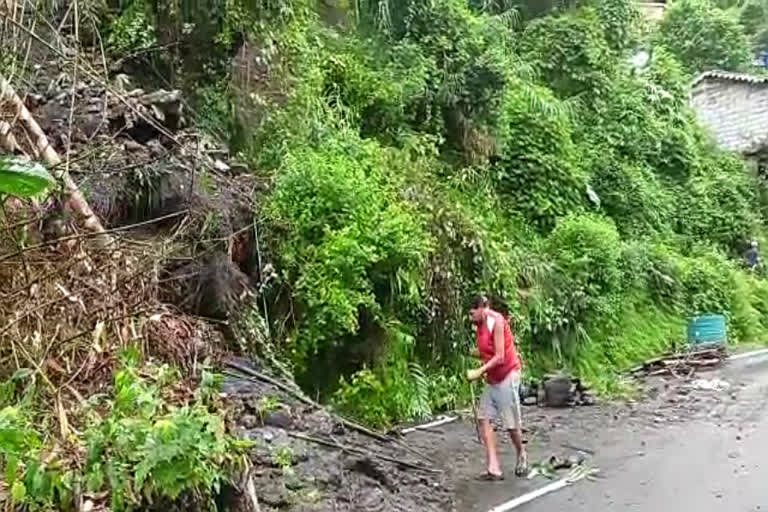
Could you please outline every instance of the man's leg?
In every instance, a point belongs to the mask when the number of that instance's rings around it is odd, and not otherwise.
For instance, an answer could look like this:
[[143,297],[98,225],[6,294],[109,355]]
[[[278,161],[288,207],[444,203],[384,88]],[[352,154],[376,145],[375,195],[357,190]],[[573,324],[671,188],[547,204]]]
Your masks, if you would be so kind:
[[510,433],[512,443],[515,448],[517,456],[517,460],[515,472],[516,476],[524,476],[527,472],[527,454],[523,442],[522,435],[521,406],[519,397],[520,375],[517,371],[510,374],[498,388],[499,397],[496,397],[504,426]]
[[487,464],[487,469],[488,473],[495,476],[499,476],[503,474],[499,462],[496,443],[496,438],[493,426],[491,420],[487,419],[480,419],[481,433],[486,450]]
[[515,471],[516,476],[525,476],[528,470],[527,453],[524,446],[522,438],[522,429],[518,427],[510,430],[511,439],[517,453],[517,461]]
[[483,443],[486,449],[487,471],[490,475],[499,476],[503,474],[499,461],[497,449],[495,432],[492,423],[492,419],[497,415],[497,410],[492,395],[492,387],[487,384],[480,398],[478,420],[480,424],[480,430]]

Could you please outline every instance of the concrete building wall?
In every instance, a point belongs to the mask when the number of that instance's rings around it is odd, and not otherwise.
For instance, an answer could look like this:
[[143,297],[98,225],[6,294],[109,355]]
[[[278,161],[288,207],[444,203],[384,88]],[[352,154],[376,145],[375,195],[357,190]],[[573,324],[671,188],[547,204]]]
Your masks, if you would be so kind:
[[748,153],[757,149],[768,141],[768,83],[740,81],[720,78],[705,78],[694,85],[691,97],[691,105],[704,126],[709,129],[721,147],[743,153]]
[[647,19],[654,22],[660,21],[663,17],[666,6],[666,4],[662,2],[635,2],[638,9],[645,17]]

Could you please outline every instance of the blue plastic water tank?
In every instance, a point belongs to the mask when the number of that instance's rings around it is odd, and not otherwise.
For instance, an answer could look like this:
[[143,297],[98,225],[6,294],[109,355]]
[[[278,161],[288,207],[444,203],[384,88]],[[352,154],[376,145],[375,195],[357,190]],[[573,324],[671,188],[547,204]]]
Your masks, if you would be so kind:
[[722,345],[727,343],[727,329],[726,320],[723,315],[717,315],[711,314],[692,318],[688,325],[688,341],[692,346],[713,345]]

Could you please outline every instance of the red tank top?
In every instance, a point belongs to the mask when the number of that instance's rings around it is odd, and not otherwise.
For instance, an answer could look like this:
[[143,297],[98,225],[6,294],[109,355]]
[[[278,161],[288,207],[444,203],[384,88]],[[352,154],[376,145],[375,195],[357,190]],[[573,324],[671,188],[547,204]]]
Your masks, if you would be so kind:
[[488,321],[482,322],[477,328],[477,344],[478,350],[484,363],[487,363],[495,354],[493,336],[489,323],[499,323],[503,326],[504,340],[504,361],[488,370],[486,377],[489,384],[496,384],[501,382],[513,371],[519,371],[522,365],[520,358],[515,346],[514,338],[509,323],[502,315],[494,311],[488,311]]

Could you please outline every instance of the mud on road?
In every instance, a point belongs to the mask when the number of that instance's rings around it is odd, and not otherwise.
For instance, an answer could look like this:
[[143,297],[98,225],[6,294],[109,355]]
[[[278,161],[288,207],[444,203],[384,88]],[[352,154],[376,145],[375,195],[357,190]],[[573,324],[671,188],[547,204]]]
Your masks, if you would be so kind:
[[[587,465],[601,469],[596,482],[584,481],[516,509],[531,512],[555,510],[628,510],[679,511],[681,505],[699,504],[699,512],[722,510],[768,510],[768,494],[763,484],[768,476],[768,465],[759,461],[768,450],[768,418],[765,411],[768,394],[768,365],[767,361],[732,363],[721,369],[700,373],[688,379],[656,378],[644,382],[638,400],[566,409],[523,408],[530,462],[544,460],[553,455],[572,455],[579,451],[587,457]],[[550,483],[547,478],[517,479],[511,476],[516,457],[509,440],[500,435],[500,448],[506,467],[507,479],[502,482],[480,482],[475,478],[484,471],[484,454],[470,419],[440,427],[438,431],[414,433],[408,437],[408,442],[435,455],[447,472],[447,479],[454,484],[456,510],[460,512],[483,511]]]
[[[768,448],[768,417],[764,400],[768,395],[768,358],[757,366],[746,360],[684,379],[656,377],[644,382],[636,400],[562,409],[523,407],[525,434],[531,464],[557,456],[583,455],[586,466],[601,470],[597,481],[583,481],[515,509],[530,512],[557,510],[645,510],[679,512],[681,506],[696,503],[698,512],[768,510],[768,492],[764,491],[768,468],[760,462]],[[499,435],[500,449],[508,475],[504,482],[481,482],[477,478],[484,470],[484,452],[470,417],[426,431],[416,431],[396,441],[383,441],[341,425],[338,418],[324,408],[312,407],[267,384],[231,378],[224,384],[231,406],[232,430],[254,442],[251,473],[262,511],[301,512],[318,511],[434,511],[483,512],[550,483],[544,475],[522,480],[513,476],[515,457],[509,438]],[[241,510],[224,504],[223,510]]]

